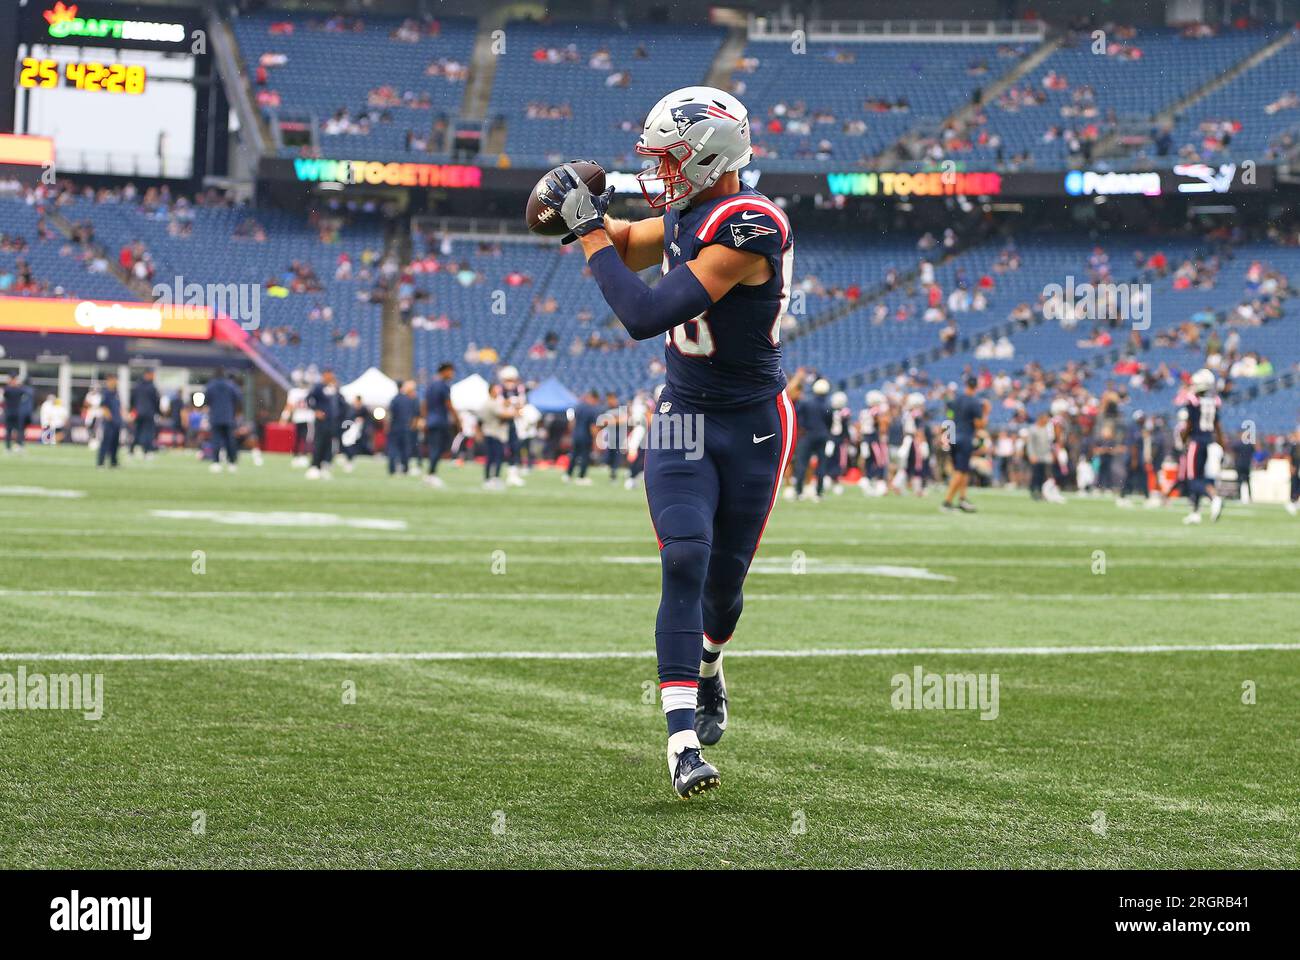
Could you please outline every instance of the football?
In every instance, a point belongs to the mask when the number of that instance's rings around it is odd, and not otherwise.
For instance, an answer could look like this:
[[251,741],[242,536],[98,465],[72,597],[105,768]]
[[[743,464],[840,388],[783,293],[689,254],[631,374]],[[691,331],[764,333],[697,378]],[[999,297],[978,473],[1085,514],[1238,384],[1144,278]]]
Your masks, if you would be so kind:
[[[546,181],[561,167],[555,167],[542,177],[530,193],[525,212],[525,220],[529,230],[541,236],[563,236],[568,233],[567,227],[557,211],[549,207],[541,201],[540,195],[545,189]],[[604,170],[594,162],[582,160],[569,161],[579,177],[587,184],[593,195],[603,193],[606,187]]]

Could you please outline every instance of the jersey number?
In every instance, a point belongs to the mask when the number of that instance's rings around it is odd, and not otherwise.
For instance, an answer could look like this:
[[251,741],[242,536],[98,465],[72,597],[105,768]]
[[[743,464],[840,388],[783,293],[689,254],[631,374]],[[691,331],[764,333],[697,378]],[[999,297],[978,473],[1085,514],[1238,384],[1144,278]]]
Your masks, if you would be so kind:
[[706,318],[707,311],[692,319],[674,327],[667,336],[670,343],[684,356],[697,357],[709,357],[715,353],[715,345],[711,328]]

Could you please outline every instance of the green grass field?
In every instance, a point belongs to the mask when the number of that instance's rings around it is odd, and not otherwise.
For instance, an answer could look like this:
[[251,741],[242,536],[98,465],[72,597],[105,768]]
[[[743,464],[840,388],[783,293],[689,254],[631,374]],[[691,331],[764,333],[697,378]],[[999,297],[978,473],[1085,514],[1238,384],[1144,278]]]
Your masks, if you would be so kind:
[[[855,488],[819,504],[780,502],[768,528],[726,668],[734,718],[726,739],[705,753],[722,771],[721,790],[682,804],[667,785],[662,712],[649,696],[659,573],[643,495],[598,479],[592,488],[565,487],[553,471],[534,472],[525,489],[483,493],[475,469],[449,470],[443,493],[364,461],[353,475],[310,484],[281,457],[217,477],[184,453],[97,473],[85,448],[39,449],[0,459],[0,673],[102,673],[103,719],[71,711],[0,710],[0,867],[1298,867],[1297,752],[1300,747],[1300,524],[1275,506],[1230,507],[1220,525],[1184,528],[1180,509],[1122,511],[1103,499],[1040,506],[1017,494],[977,493],[978,516],[941,516],[936,499],[864,499]],[[998,674],[1001,694],[996,720],[968,710],[894,710],[892,676],[924,671]],[[1156,649],[1223,644],[1247,650]]]

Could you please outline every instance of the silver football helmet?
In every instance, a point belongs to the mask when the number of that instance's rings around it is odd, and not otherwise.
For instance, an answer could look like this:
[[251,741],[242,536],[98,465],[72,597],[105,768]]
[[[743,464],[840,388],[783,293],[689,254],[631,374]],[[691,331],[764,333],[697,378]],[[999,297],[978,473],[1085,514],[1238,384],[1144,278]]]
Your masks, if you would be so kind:
[[675,91],[662,98],[649,112],[636,148],[637,154],[648,158],[647,167],[637,178],[648,202],[655,208],[668,207],[679,210],[685,208],[693,195],[710,187],[725,173],[739,170],[748,164],[752,155],[748,114],[742,103],[728,92],[705,86],[690,86]]

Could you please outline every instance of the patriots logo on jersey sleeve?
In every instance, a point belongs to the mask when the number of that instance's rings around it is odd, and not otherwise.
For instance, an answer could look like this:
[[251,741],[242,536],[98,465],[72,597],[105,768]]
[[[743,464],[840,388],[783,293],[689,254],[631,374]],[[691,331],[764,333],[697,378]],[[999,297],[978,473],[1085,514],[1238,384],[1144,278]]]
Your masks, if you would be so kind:
[[778,232],[775,228],[758,223],[733,223],[729,225],[735,247],[739,247],[748,241],[758,237],[774,234]]

